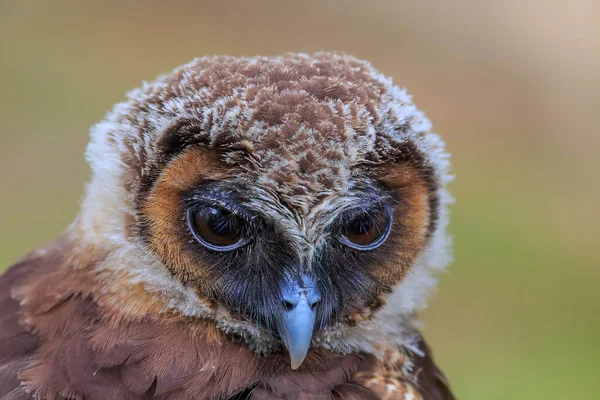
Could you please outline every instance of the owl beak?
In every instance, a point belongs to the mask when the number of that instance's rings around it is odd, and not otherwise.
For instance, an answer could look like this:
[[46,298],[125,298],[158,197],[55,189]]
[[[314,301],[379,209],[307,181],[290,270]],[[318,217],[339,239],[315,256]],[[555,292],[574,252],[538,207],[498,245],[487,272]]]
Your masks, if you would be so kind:
[[313,280],[305,276],[300,280],[287,280],[282,287],[282,298],[284,309],[281,320],[280,335],[289,353],[291,368],[295,370],[302,364],[309,350],[312,339],[313,331],[315,323],[317,306],[321,299],[320,295]]

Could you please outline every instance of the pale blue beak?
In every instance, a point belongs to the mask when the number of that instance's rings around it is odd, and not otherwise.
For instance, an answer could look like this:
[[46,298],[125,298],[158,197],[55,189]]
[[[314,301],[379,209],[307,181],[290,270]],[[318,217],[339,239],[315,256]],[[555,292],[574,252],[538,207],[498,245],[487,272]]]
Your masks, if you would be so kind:
[[284,309],[282,316],[282,322],[279,333],[289,353],[291,368],[295,370],[301,365],[307,354],[311,344],[316,315],[316,310],[321,298],[313,279],[303,275],[301,280],[291,279],[287,280],[282,286],[282,297]]

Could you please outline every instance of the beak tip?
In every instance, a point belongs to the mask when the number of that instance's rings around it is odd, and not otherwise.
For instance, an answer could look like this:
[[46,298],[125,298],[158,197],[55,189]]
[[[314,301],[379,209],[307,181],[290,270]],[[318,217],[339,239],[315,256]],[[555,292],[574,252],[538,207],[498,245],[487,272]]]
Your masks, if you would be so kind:
[[307,351],[302,354],[290,354],[290,366],[292,370],[295,370],[299,368],[303,363],[305,359],[308,352],[309,351]]

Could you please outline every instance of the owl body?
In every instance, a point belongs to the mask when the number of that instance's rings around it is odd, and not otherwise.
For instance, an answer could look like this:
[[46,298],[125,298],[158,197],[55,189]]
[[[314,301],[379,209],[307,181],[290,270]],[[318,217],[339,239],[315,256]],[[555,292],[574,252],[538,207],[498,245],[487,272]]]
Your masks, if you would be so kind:
[[212,57],[198,59],[130,93],[127,101],[116,106],[93,130],[86,155],[93,172],[79,215],[63,236],[11,267],[0,279],[0,399],[332,399],[452,399],[448,386],[414,324],[435,281],[432,275],[450,262],[449,240],[446,234],[449,166],[443,143],[407,94],[365,62],[343,54],[319,53],[250,58]]

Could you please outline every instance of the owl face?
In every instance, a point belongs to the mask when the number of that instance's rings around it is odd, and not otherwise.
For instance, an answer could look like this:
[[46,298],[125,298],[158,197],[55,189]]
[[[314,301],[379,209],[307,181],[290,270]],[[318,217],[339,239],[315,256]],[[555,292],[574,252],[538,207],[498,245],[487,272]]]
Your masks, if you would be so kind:
[[[313,341],[334,329],[353,329],[395,305],[389,303],[402,282],[421,278],[412,268],[424,268],[423,254],[438,242],[443,184],[441,147],[428,134],[429,125],[407,96],[365,63],[346,56],[324,53],[315,55],[290,55],[278,58],[237,59],[224,57],[199,59],[130,94],[130,102],[119,105],[93,133],[88,155],[95,172],[84,207],[83,223],[97,221],[98,209],[91,200],[107,196],[128,206],[102,212],[123,212],[123,229],[129,251],[139,251],[138,264],[147,262],[169,281],[168,285],[147,273],[147,288],[159,287],[159,295],[187,297],[186,310],[172,302],[166,306],[190,314],[189,307],[202,309],[202,316],[217,319],[224,330],[249,340],[283,344],[290,353],[293,368],[299,367]],[[115,185],[110,195],[94,186],[112,179]],[[118,158],[118,168],[106,169],[105,158]]]

